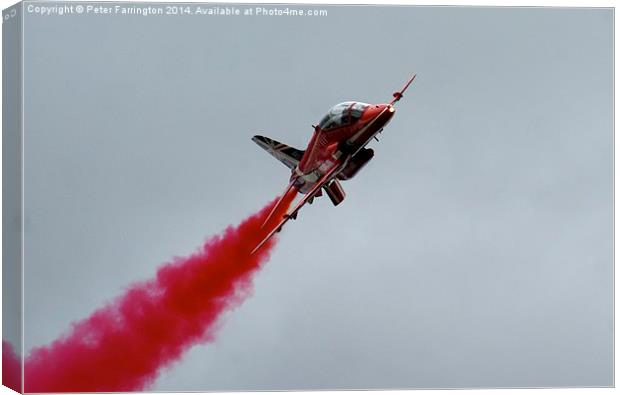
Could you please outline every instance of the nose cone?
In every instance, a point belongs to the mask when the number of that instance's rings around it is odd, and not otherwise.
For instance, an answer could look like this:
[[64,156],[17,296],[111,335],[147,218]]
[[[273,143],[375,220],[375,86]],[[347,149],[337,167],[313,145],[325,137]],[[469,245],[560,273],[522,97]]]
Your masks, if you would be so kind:
[[363,116],[364,120],[370,120],[375,118],[380,115],[388,119],[392,117],[395,113],[395,109],[392,105],[388,104],[374,104],[367,108]]

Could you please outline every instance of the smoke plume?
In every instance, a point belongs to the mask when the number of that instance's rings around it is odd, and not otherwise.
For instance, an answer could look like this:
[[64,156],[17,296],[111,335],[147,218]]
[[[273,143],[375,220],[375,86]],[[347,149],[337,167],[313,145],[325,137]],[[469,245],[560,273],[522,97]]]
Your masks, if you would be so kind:
[[7,387],[14,390],[14,391],[21,392],[21,361],[14,351],[10,343],[3,340],[2,343],[2,384]]
[[193,254],[184,258],[176,258],[161,267],[153,279],[134,284],[122,295],[94,312],[87,318],[72,324],[70,330],[49,345],[33,349],[25,360],[25,391],[30,392],[103,392],[143,390],[154,381],[162,368],[179,359],[191,346],[212,340],[215,334],[217,321],[222,313],[239,305],[251,290],[253,274],[266,262],[275,244],[274,237],[254,254],[250,253],[283,215],[295,196],[294,192],[286,196],[274,220],[260,228],[275,201],[234,227],[230,227],[221,234],[210,239]]

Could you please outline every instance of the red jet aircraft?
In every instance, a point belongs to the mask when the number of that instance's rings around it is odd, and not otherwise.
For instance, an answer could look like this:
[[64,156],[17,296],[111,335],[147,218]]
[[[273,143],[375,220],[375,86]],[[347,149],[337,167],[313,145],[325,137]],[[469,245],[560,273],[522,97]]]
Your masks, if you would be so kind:
[[282,217],[274,228],[256,247],[252,252],[256,251],[276,233],[280,231],[285,223],[291,219],[296,219],[299,210],[306,203],[312,203],[315,197],[322,196],[323,189],[334,205],[340,204],[345,199],[345,193],[339,181],[352,179],[374,156],[374,150],[365,147],[373,138],[378,140],[377,136],[389,122],[395,113],[394,104],[402,98],[405,91],[417,75],[413,75],[401,90],[393,94],[393,98],[389,104],[369,104],[351,101],[338,104],[333,107],[314,129],[313,135],[305,151],[300,150],[263,136],[255,136],[251,139],[285,165],[292,170],[289,185],[264,222],[263,226],[269,221],[287,194],[295,191],[305,195],[290,212]]

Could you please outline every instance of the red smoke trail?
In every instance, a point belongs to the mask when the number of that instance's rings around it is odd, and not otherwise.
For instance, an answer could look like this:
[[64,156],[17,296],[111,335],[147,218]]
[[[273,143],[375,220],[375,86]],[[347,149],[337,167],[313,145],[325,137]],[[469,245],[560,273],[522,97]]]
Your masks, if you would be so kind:
[[10,343],[3,340],[2,343],[2,385],[3,385],[17,392],[21,392],[21,361],[14,351]]
[[[239,305],[251,290],[252,276],[268,258],[275,243],[273,238],[252,256],[251,251],[273,227],[271,223],[261,229],[261,224],[275,201],[244,221],[240,225],[226,229],[223,234],[211,238],[194,254],[185,258],[177,258],[159,269],[154,279],[133,285],[120,297],[96,311],[88,318],[73,324],[70,331],[47,346],[34,349],[26,360],[25,373],[25,391],[30,392],[47,392],[130,391],[141,390],[154,381],[161,368],[180,358],[183,353],[193,345],[213,339],[217,320],[223,312]],[[295,196],[294,192],[287,196],[282,210],[276,218],[281,218]]]

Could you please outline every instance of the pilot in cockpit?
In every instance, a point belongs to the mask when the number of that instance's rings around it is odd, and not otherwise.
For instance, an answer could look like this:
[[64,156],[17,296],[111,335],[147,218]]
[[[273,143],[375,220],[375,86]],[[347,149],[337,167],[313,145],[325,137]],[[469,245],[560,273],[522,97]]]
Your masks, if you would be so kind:
[[365,109],[371,105],[359,102],[348,101],[348,102],[339,103],[330,109],[327,115],[323,118],[319,124],[319,128],[324,131],[351,124],[358,120],[362,115]]

